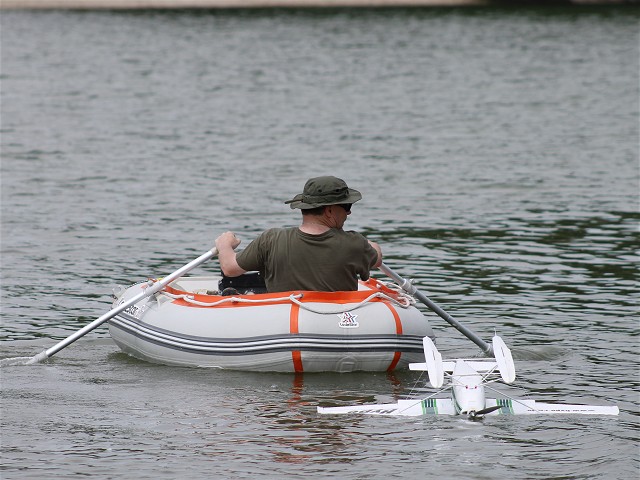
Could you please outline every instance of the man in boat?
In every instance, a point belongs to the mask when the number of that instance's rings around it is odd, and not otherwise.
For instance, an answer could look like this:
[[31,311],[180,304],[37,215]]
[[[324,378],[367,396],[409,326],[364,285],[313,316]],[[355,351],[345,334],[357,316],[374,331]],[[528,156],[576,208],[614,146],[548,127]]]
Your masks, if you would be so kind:
[[332,176],[310,178],[306,183],[302,193],[285,202],[293,209],[301,209],[302,221],[300,226],[291,228],[274,228],[265,231],[237,255],[234,249],[241,243],[233,232],[225,232],[215,240],[221,269],[226,276],[236,277],[248,271],[259,271],[264,278],[268,292],[300,290],[325,291],[349,291],[358,289],[358,277],[367,281],[371,270],[382,265],[382,255],[380,246],[354,231],[343,231],[343,226],[351,210],[351,205],[363,198],[359,191],[349,188],[343,180]]

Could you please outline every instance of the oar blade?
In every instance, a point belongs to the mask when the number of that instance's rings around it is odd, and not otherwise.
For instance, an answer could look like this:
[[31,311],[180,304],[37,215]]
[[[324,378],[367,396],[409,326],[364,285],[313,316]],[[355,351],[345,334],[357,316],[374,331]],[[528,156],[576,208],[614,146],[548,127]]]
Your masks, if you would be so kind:
[[43,351],[29,359],[26,363],[26,365],[30,365],[42,362],[48,358],[47,351],[48,350],[43,350]]

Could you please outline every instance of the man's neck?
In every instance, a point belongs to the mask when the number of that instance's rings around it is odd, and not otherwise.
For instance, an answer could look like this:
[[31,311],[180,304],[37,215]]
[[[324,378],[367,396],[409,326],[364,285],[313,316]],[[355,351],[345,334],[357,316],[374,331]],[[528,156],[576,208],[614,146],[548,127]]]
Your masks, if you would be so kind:
[[317,235],[327,232],[331,228],[323,217],[317,216],[303,216],[303,221],[299,228],[303,232],[308,234]]

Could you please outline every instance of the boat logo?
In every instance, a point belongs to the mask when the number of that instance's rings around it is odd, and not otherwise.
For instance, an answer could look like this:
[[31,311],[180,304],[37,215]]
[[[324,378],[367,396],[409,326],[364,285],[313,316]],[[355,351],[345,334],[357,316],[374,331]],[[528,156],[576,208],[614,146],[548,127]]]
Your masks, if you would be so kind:
[[337,315],[340,318],[339,327],[344,328],[358,328],[359,324],[356,319],[358,315],[351,314],[350,312],[346,312]]
[[[147,311],[148,307],[146,304],[142,306],[135,305],[131,305],[122,311],[124,313],[128,314],[136,319],[140,320],[146,311]],[[124,303],[124,299],[120,303],[120,304]]]

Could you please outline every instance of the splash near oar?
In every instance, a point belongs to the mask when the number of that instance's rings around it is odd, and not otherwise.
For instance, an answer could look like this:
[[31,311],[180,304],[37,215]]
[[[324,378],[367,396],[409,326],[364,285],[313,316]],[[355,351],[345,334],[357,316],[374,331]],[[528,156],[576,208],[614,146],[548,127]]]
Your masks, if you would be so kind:
[[21,365],[25,365],[29,364],[29,361],[31,361],[33,357],[12,357],[10,358],[5,358],[0,360],[0,367],[5,367]]

